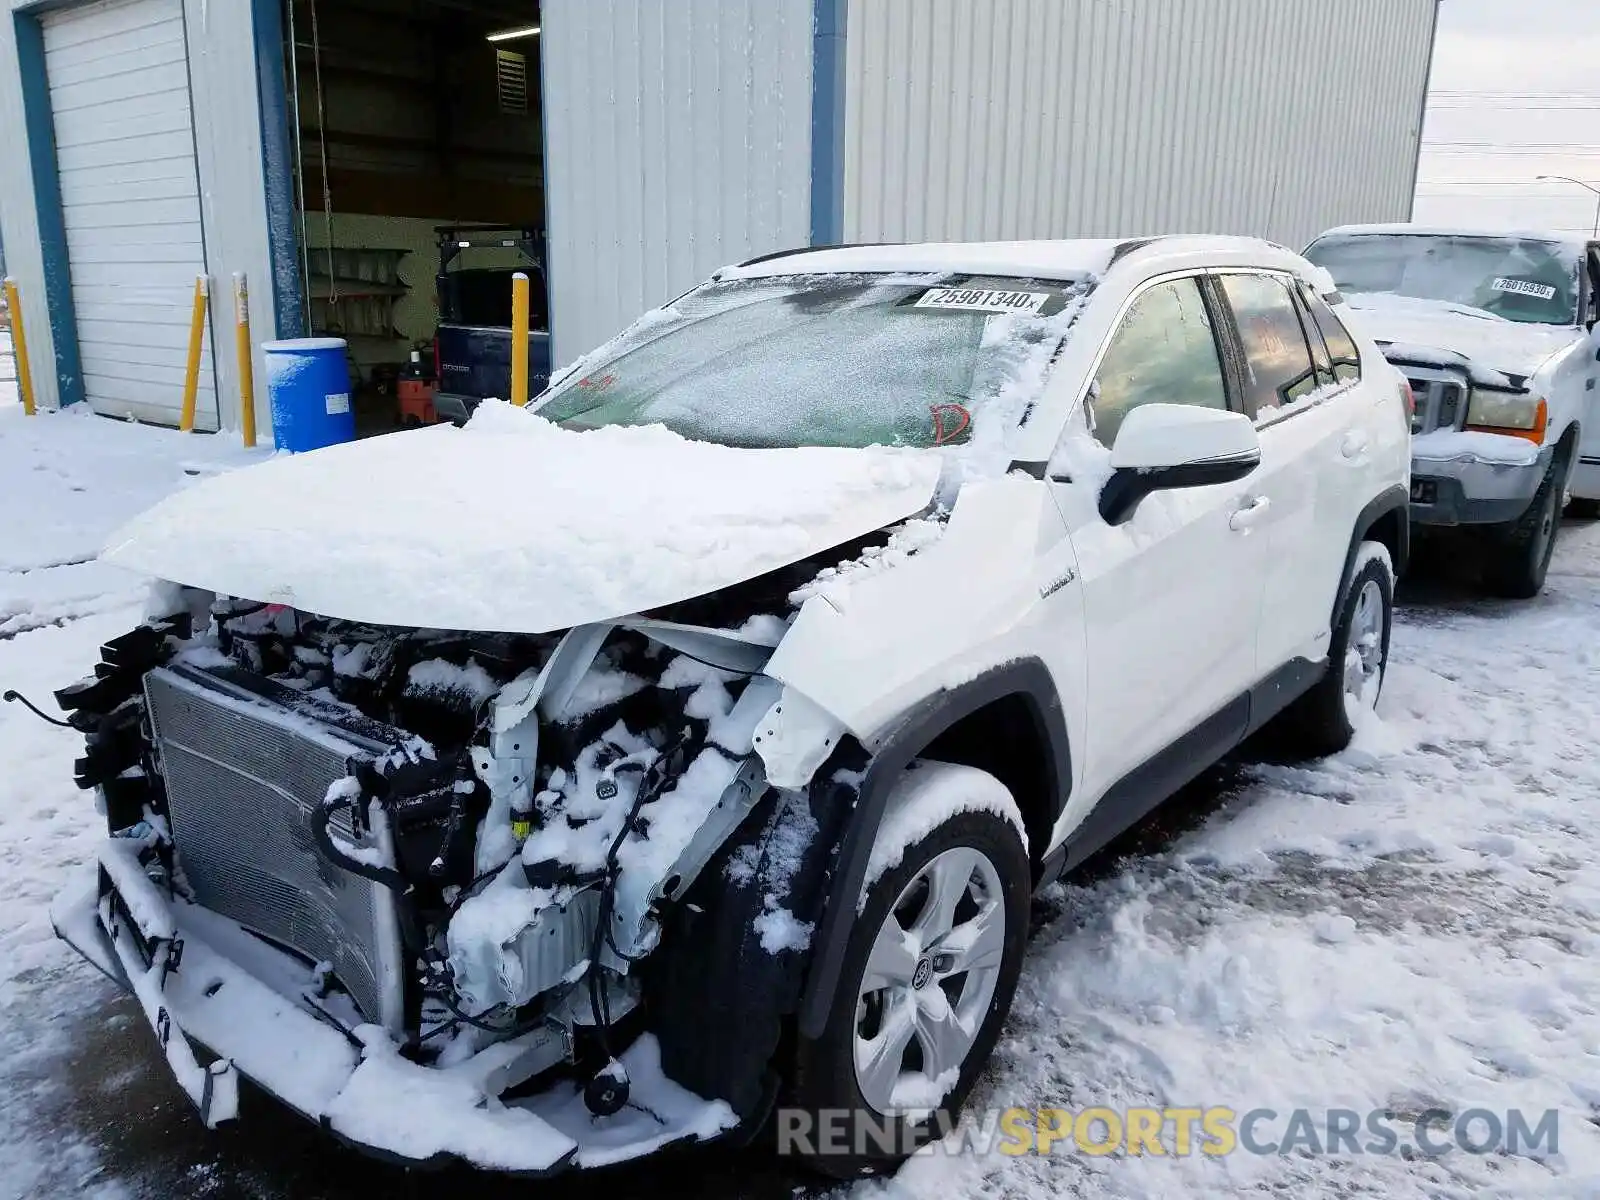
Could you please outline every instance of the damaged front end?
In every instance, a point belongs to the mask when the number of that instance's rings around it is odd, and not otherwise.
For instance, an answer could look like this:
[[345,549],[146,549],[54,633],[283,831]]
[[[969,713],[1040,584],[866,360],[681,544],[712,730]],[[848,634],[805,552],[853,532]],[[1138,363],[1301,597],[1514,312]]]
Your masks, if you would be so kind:
[[[830,842],[851,808],[858,749],[827,716],[762,672],[788,622],[714,597],[653,614],[532,636],[382,628],[162,584],[156,616],[105,646],[94,675],[56,694],[89,745],[77,765],[78,786],[95,791],[109,831],[89,880],[59,897],[53,915],[59,935],[137,996],[179,1081],[209,1127],[235,1118],[240,1075],[356,1146],[413,1166],[453,1161],[533,1174],[630,1158],[675,1141],[721,1137],[764,1120],[779,1011],[797,989]],[[724,977],[738,971],[773,1017],[739,1054],[707,1049],[708,1005],[731,1017]],[[767,954],[767,966],[744,967],[729,936]]]

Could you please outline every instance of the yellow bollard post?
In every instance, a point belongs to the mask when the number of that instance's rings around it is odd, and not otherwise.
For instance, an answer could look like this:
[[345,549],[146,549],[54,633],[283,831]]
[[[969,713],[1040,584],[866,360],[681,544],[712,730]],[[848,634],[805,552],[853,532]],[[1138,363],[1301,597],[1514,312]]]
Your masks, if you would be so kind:
[[237,272],[233,275],[236,331],[236,344],[241,402],[241,430],[243,445],[253,448],[256,444],[256,430],[253,391],[253,365],[248,306],[247,281],[244,272]]
[[6,276],[3,286],[9,314],[13,351],[21,400],[25,415],[30,416],[35,415],[36,410],[19,294],[15,279]]
[[206,275],[196,277],[187,365],[179,429],[187,433],[193,430],[208,298],[208,281]]
[[528,403],[529,293],[529,278],[526,273],[518,272],[513,275],[513,317],[511,355],[511,399],[513,404],[520,407]]

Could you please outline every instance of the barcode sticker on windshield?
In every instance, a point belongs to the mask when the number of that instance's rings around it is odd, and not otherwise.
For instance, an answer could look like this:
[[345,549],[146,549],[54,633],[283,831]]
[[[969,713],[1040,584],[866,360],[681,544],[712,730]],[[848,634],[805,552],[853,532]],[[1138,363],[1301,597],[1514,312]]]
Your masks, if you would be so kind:
[[1012,291],[993,289],[933,288],[916,301],[915,307],[946,309],[994,313],[1037,313],[1052,296],[1049,292]]
[[1494,279],[1491,285],[1492,290],[1528,296],[1544,300],[1552,300],[1556,295],[1556,287],[1527,280],[1503,277]]

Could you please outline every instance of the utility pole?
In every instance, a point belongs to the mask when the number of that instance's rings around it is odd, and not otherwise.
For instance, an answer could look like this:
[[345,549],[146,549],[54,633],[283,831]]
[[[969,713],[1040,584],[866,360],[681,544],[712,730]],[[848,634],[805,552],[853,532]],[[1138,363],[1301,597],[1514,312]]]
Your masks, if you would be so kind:
[[1600,240],[1600,188],[1583,181],[1566,176],[1554,175],[1539,175],[1536,180],[1544,182],[1566,182],[1584,189],[1595,195],[1597,199],[1593,235],[1596,240]]

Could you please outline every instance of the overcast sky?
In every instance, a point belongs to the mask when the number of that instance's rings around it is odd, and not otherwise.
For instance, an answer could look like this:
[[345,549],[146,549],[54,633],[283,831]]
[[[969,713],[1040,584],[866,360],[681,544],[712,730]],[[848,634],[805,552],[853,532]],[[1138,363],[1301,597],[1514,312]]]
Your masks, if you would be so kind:
[[1418,222],[1489,223],[1502,227],[1590,229],[1595,218],[1597,198],[1569,184],[1534,182],[1539,174],[1568,175],[1600,186],[1600,0],[1442,0],[1415,215]]

